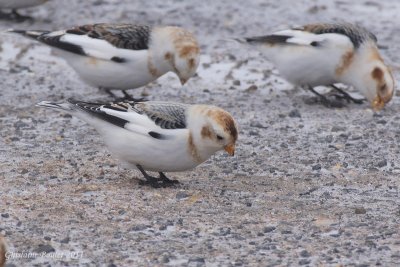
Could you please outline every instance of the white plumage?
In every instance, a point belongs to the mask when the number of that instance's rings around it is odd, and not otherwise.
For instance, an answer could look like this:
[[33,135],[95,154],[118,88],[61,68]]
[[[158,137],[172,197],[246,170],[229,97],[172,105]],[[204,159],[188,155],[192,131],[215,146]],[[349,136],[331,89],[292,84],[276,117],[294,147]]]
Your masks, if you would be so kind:
[[296,28],[276,32],[271,35],[240,39],[239,41],[256,46],[277,68],[286,79],[296,85],[313,87],[323,85],[332,85],[336,83],[342,83],[353,86],[369,100],[375,108],[381,108],[392,99],[394,88],[394,80],[390,70],[384,63],[379,53],[376,42],[376,37],[364,28],[346,23],[339,24],[311,24]]
[[238,133],[236,123],[229,113],[217,107],[204,105],[188,105],[175,103],[151,101],[147,102],[127,102],[104,104],[96,104],[69,100],[69,102],[60,104],[43,101],[37,106],[60,109],[78,117],[90,124],[98,131],[113,154],[130,167],[139,169],[150,183],[158,185],[160,180],[146,174],[145,170],[159,172],[163,182],[169,181],[162,172],[186,171],[193,168],[206,160],[219,150],[224,149],[233,156]]
[[176,73],[183,84],[195,74],[199,61],[199,48],[195,37],[189,32],[182,28],[169,26],[161,27],[151,27],[144,25],[122,24],[94,24],[80,26],[65,30],[52,32],[42,31],[9,30],[15,32],[35,39],[55,48],[57,53],[67,61],[84,81],[93,86],[106,89],[118,89],[125,90],[143,86],[170,71]]

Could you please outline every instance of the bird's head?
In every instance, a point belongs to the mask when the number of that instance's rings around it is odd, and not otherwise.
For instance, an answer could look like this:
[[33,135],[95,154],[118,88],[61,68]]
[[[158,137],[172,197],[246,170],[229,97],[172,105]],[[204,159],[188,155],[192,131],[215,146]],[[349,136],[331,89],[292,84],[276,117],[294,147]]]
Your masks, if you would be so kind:
[[183,86],[196,72],[200,59],[200,51],[199,46],[196,39],[193,34],[186,30],[182,28],[176,27],[168,27],[173,47],[172,52],[166,54],[165,58],[169,63],[172,69],[178,76]]
[[383,108],[392,98],[394,93],[395,88],[394,79],[392,74],[389,68],[381,62],[376,62],[375,64],[371,64],[367,72],[367,74],[364,80],[366,81],[365,90],[366,88],[365,95],[373,107],[373,108],[378,110]]
[[357,57],[351,71],[348,74],[349,83],[351,84],[363,94],[371,104],[373,108],[377,110],[381,109],[392,99],[395,88],[395,82],[391,70],[384,62],[375,46],[365,48],[359,52],[362,56]]
[[212,154],[222,149],[226,151],[229,155],[233,156],[235,152],[235,146],[238,136],[238,128],[237,124],[231,115],[223,109],[212,106],[197,105],[193,108],[191,117],[193,121],[189,127],[191,128],[199,151],[201,150],[206,152],[206,154]]

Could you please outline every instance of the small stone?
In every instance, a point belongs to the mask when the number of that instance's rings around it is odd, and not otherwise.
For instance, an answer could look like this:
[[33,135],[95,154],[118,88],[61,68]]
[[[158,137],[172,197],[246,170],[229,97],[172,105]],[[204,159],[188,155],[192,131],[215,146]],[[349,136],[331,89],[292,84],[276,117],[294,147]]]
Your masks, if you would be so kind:
[[49,241],[51,241],[51,237],[47,236],[46,237],[45,235],[44,240]]
[[331,143],[333,140],[333,136],[331,135],[327,135],[325,138],[325,142],[327,143]]
[[190,262],[205,263],[205,259],[201,257],[193,257],[195,258],[190,258],[189,261]]
[[306,250],[304,250],[300,252],[300,256],[303,257],[309,257],[312,255]]
[[335,132],[344,131],[346,130],[346,127],[338,126],[334,126],[331,128],[331,132]]
[[234,80],[233,83],[233,85],[238,86],[242,85],[241,84],[240,80]]
[[310,260],[306,259],[303,259],[299,261],[299,265],[305,265],[310,263]]
[[355,214],[366,214],[367,211],[366,210],[364,207],[358,207],[356,208],[355,209]]
[[119,213],[117,214],[122,215],[126,213],[126,211],[122,209],[117,212]]
[[282,143],[281,142],[280,147],[284,148],[288,148],[288,144],[286,143]]
[[247,92],[253,92],[257,90],[259,88],[255,85],[252,85],[245,90]]
[[170,261],[168,255],[163,255],[161,259],[161,262],[164,263],[168,263]]
[[294,118],[301,118],[301,114],[300,114],[299,110],[295,109],[291,111],[290,111],[288,115],[289,117]]
[[260,134],[256,131],[250,131],[249,134],[251,136],[259,136]]
[[136,225],[131,228],[129,229],[132,231],[142,231],[148,228],[148,226],[146,225]]
[[179,199],[177,200],[188,198],[190,195],[184,191],[179,191],[176,195],[176,199]]
[[322,166],[321,168],[321,164],[317,163],[319,164],[317,164],[313,166],[312,165],[312,170],[321,170]]
[[70,239],[71,238],[67,237],[63,239],[59,242],[62,243],[66,244],[70,242]]
[[7,213],[3,213],[2,212],[1,217],[5,218],[9,218],[9,214]]
[[47,244],[42,244],[34,251],[37,253],[48,253],[55,252],[55,250],[51,245]]
[[380,168],[387,166],[387,161],[388,160],[384,159],[380,161],[379,161],[376,166]]
[[277,228],[274,226],[268,226],[264,227],[263,231],[264,233],[268,233],[273,231]]

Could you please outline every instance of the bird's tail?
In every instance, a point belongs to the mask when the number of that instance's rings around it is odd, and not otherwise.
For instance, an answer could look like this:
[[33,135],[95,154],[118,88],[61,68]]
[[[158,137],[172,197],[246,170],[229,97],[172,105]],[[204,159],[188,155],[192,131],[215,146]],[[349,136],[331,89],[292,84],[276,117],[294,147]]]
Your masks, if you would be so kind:
[[70,103],[56,103],[48,101],[43,101],[41,102],[36,104],[37,107],[43,107],[47,108],[58,109],[66,111],[72,111],[73,109],[73,105]]
[[46,34],[50,32],[48,31],[43,31],[37,30],[39,31],[33,30],[28,30],[30,31],[22,30],[9,29],[9,30],[5,31],[11,33],[15,33],[23,35],[23,36],[31,38],[36,40],[39,37],[44,34]]

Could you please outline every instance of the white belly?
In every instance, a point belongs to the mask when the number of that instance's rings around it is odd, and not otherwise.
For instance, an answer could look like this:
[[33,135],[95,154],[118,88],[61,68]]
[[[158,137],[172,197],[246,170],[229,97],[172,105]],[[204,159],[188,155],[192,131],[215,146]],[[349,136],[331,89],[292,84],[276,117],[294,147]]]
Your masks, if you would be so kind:
[[82,56],[63,51],[57,49],[56,53],[63,57],[72,67],[85,82],[95,87],[101,87],[109,89],[121,89],[121,90],[137,88],[145,85],[158,78],[158,76],[154,76],[148,71],[147,60],[145,57],[142,61],[130,61],[122,63],[119,63],[108,60],[103,60],[90,57]]
[[332,57],[332,53],[319,51],[314,48],[303,47],[303,48],[286,46],[288,47],[273,48],[265,49],[264,51],[270,61],[272,61],[282,76],[290,82],[297,85],[307,85],[311,86],[326,85],[338,82],[336,78],[335,70],[340,58],[336,56],[336,52]]
[[175,131],[179,131],[179,137],[175,137],[174,139],[160,140],[147,136],[137,134],[133,134],[122,128],[113,127],[108,124],[108,130],[98,131],[104,138],[106,144],[114,156],[133,167],[136,165],[141,165],[146,171],[175,172],[189,170],[201,163],[193,160],[188,151],[188,130],[179,129]]

